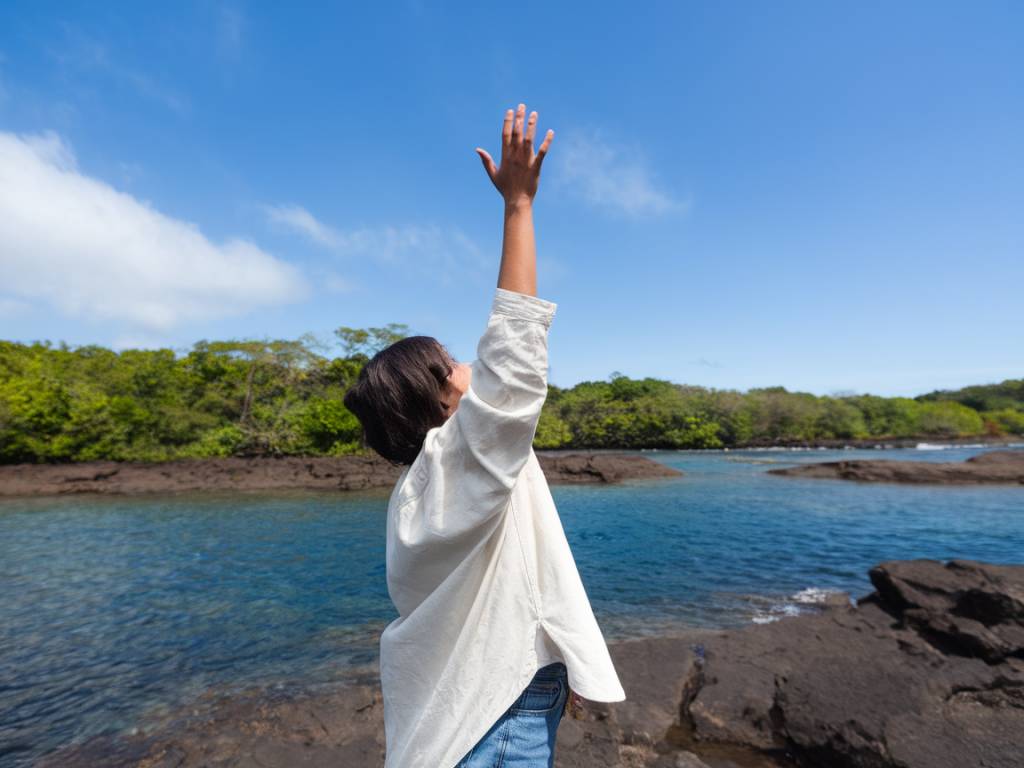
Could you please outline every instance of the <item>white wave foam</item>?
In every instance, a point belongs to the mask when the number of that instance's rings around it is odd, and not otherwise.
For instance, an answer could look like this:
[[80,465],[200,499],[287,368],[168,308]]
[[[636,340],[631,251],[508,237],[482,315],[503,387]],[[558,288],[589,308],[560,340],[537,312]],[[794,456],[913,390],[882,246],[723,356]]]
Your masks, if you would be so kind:
[[827,588],[809,587],[783,598],[750,597],[751,601],[755,603],[762,602],[762,606],[755,606],[751,619],[754,624],[766,624],[788,617],[812,613],[825,604],[832,595],[843,594],[841,590]]
[[940,444],[921,442],[916,445],[916,450],[941,450],[956,449],[979,448],[992,447],[982,443],[974,444]]
[[820,605],[825,603],[830,595],[839,594],[840,590],[809,587],[794,594],[790,597],[793,601],[802,604],[809,604]]

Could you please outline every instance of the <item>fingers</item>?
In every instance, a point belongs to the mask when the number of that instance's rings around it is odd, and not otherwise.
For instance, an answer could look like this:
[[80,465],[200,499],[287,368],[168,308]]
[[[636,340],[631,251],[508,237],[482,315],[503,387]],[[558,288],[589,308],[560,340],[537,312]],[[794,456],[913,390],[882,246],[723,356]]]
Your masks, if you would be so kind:
[[[538,168],[547,152],[554,135],[553,131],[549,130],[535,158],[533,158],[533,146],[535,139],[538,113],[533,110],[526,121],[526,104],[520,103],[516,109],[508,109],[505,114],[502,131],[502,164],[512,150],[525,149],[528,160],[532,157],[532,161]],[[481,157],[489,174],[493,181],[498,170],[488,154],[485,160],[483,153]]]
[[475,151],[476,151],[480,157],[486,172],[494,183],[497,172],[497,168],[492,158],[487,151],[477,147]]
[[537,111],[532,111],[529,117],[526,134],[524,138],[524,146],[528,151],[532,151],[533,143],[535,134],[537,119]]
[[554,136],[554,131],[549,129],[546,134],[545,138],[538,151],[534,163],[538,170],[538,173],[541,164],[548,151]]
[[512,131],[511,142],[513,146],[518,146],[522,144],[523,129],[523,125],[525,114],[525,104],[519,103]]
[[513,109],[508,109],[505,115],[502,132],[502,156],[504,157],[506,151],[510,148],[511,143],[514,113]]

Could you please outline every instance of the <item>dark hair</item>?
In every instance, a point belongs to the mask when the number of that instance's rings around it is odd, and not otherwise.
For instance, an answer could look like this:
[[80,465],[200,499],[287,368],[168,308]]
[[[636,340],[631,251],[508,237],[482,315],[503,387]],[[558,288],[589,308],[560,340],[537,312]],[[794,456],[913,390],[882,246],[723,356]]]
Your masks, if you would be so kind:
[[363,442],[394,465],[411,465],[422,447],[427,431],[446,422],[448,412],[442,399],[446,380],[452,371],[452,358],[440,342],[430,336],[412,336],[400,340],[375,354],[362,368],[355,382],[344,395],[344,404],[357,418],[363,426]]

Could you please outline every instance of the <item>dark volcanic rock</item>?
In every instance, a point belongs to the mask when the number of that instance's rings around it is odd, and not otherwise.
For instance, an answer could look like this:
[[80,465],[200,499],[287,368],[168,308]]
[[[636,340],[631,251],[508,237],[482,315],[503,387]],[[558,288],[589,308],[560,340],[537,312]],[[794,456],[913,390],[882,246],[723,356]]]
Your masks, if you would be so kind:
[[[628,697],[624,703],[587,703],[581,718],[564,717],[558,733],[555,764],[561,768],[1016,768],[1024,767],[1024,645],[1021,641],[1023,566],[994,566],[968,561],[919,561],[883,563],[870,572],[877,591],[856,603],[833,601],[819,613],[726,631],[692,630],[674,636],[623,641],[608,646]],[[194,715],[130,738],[95,740],[52,756],[40,764],[45,768],[91,766],[264,766],[379,766],[383,764],[382,708],[378,686],[372,679],[311,696],[236,696],[217,702],[204,716]]]
[[1019,640],[1023,617],[1020,602],[1024,568],[955,561],[945,566],[931,560],[882,564],[870,573],[879,590],[849,608],[834,608],[818,616],[801,617],[728,634],[709,648],[703,682],[687,710],[697,737],[786,751],[804,765],[843,768],[963,768],[967,765],[1006,768],[1024,766],[1024,654]]
[[867,482],[931,483],[940,484],[1015,484],[1024,485],[1024,450],[989,451],[970,458],[963,462],[931,462],[876,459],[824,462],[769,470],[770,474],[801,477],[853,480]]
[[342,457],[220,458],[179,460],[164,462],[90,462],[74,464],[25,464],[0,467],[0,496],[82,493],[122,494],[208,490],[264,490],[294,488],[335,490],[359,490],[393,485],[400,472],[377,456],[347,456]]
[[[377,455],[333,457],[223,458],[161,462],[90,462],[75,464],[28,464],[0,466],[0,496],[45,495],[77,493],[121,494],[217,490],[259,491],[284,489],[355,490],[392,487],[401,471]],[[639,455],[604,453],[581,453],[563,454],[555,452],[537,457],[550,483],[617,482],[626,479],[676,476],[683,473]]]
[[885,562],[868,572],[877,592],[860,602],[876,602],[901,619],[904,625],[911,627],[948,653],[979,657],[991,662],[999,662],[1011,656],[1024,657],[1024,568],[978,564],[968,561],[953,561],[946,565],[930,560]]
[[383,766],[384,742],[381,693],[378,685],[355,682],[326,696],[295,695],[241,694],[217,700],[197,702],[193,711],[161,725],[152,735],[142,733],[125,738],[101,737],[47,757],[38,763],[39,768],[185,768],[193,766],[239,766],[291,768],[295,766]]
[[554,483],[590,483],[594,482],[613,483],[628,479],[659,478],[681,476],[683,472],[641,455],[597,452],[566,453],[554,452],[538,452],[538,460],[549,482]]

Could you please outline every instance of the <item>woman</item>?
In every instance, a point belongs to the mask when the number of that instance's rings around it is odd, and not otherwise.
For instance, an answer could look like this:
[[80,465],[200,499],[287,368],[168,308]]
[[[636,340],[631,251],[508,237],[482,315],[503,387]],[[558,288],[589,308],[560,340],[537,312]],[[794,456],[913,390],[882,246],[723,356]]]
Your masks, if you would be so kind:
[[385,718],[386,768],[535,768],[553,765],[555,735],[570,692],[592,701],[620,701],[626,698],[590,605],[532,444],[547,389],[547,335],[557,305],[536,296],[536,260],[532,212],[541,166],[555,134],[550,130],[535,155],[533,150],[537,113],[531,112],[524,131],[525,104],[505,114],[500,168],[485,150],[476,149],[489,176],[505,201],[504,236],[499,278],[488,321],[472,365],[456,362],[433,337],[404,338],[369,360],[344,400],[363,425],[365,441],[385,458],[405,466],[392,493],[387,512],[387,585],[399,617],[386,627],[380,639],[380,666]]

